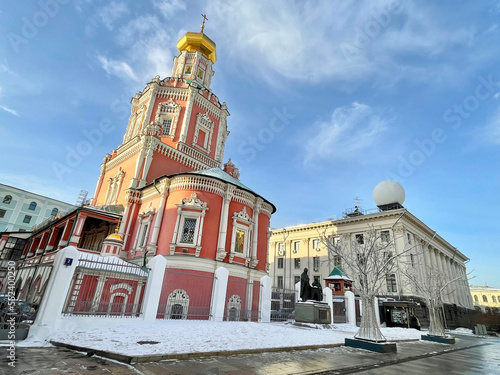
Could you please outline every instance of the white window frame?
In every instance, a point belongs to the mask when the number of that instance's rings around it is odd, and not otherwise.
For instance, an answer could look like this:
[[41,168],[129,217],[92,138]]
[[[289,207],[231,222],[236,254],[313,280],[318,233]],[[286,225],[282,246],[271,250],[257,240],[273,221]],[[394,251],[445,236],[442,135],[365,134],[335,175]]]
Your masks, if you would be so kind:
[[[250,239],[252,234],[253,224],[250,217],[247,212],[245,206],[241,212],[235,212],[232,218],[233,220],[232,236],[231,241],[231,250],[229,254],[229,263],[233,262],[234,258],[241,258],[245,259],[245,265],[248,265],[251,259],[251,243]],[[236,236],[237,230],[245,232],[244,239],[243,253],[235,252],[234,250],[236,242]]]
[[293,245],[294,247],[293,252],[296,253],[300,250],[300,241],[294,241]]
[[[175,254],[175,247],[195,248],[195,256],[199,257],[201,250],[201,244],[203,229],[203,225],[206,212],[208,210],[207,203],[197,198],[197,194],[193,192],[190,197],[182,199],[176,206],[178,207],[177,212],[177,218],[171,244],[170,245],[170,253],[171,255]],[[196,224],[193,239],[193,243],[186,243],[182,242],[182,236],[184,227],[184,223],[186,218],[196,219]]]
[[[202,150],[210,154],[212,140],[215,124],[209,117],[206,113],[198,113],[196,123],[194,135],[192,144],[193,146]],[[203,146],[198,144],[198,138],[200,130],[204,131],[205,135],[205,140]]]
[[135,241],[134,248],[136,250],[143,250],[147,247],[149,234],[150,233],[151,225],[154,215],[154,209],[149,210],[149,211],[139,215],[139,225]]
[[313,249],[317,250],[318,252],[319,250],[319,246],[320,240],[318,239],[313,239],[312,243]]
[[[168,137],[173,138],[175,134],[178,123],[180,112],[182,107],[171,99],[168,101],[159,103],[157,109],[155,119],[156,124],[162,126],[162,132],[161,137]],[[169,133],[164,135],[163,122],[164,120],[172,120]]]

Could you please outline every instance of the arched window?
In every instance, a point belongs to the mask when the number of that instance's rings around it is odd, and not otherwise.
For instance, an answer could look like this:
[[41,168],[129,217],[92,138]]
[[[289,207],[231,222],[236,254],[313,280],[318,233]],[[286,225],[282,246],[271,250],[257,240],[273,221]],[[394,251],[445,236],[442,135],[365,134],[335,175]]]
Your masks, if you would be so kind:
[[482,296],[483,302],[488,302],[487,296],[485,295]]
[[57,208],[53,208],[51,212],[51,216],[52,216],[56,215],[59,211]]
[[12,200],[12,196],[10,195],[6,195],[3,200],[3,203],[8,204],[10,204]]
[[496,296],[492,296],[492,302],[495,303],[497,302]]
[[30,210],[35,210],[37,206],[36,202],[32,201],[34,202],[31,202],[28,208]]
[[479,302],[478,296],[476,295],[474,295],[474,300],[475,302]]

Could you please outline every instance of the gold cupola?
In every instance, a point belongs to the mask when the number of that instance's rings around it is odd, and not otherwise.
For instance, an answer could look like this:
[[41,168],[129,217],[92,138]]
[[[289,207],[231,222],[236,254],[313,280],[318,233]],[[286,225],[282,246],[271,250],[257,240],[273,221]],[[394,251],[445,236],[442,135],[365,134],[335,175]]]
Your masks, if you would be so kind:
[[211,60],[214,64],[216,61],[216,44],[206,35],[202,32],[188,32],[177,42],[177,47],[180,54],[184,49],[190,52],[194,51],[198,51],[202,53],[206,58]]

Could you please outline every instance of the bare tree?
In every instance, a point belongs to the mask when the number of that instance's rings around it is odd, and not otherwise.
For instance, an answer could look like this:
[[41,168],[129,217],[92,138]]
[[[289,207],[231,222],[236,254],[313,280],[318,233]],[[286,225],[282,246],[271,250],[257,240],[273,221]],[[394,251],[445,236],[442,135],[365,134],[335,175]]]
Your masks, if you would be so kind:
[[363,312],[361,319],[360,328],[355,337],[362,339],[379,342],[387,341],[380,330],[376,316],[375,297],[387,294],[387,276],[396,272],[398,258],[409,250],[396,254],[394,243],[395,238],[381,237],[381,232],[376,230],[374,226],[368,226],[368,230],[361,234],[356,234],[354,240],[349,233],[339,240],[324,233],[320,235],[321,240],[333,256],[340,257],[342,263],[350,271],[349,275],[353,280],[353,287],[357,294],[361,297]]

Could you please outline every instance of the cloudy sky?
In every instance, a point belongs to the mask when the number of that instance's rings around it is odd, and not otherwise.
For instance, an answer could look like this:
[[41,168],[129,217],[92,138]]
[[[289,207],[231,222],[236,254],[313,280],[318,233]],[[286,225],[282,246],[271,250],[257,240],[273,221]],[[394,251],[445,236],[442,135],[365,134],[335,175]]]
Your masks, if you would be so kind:
[[[155,76],[170,77],[178,39],[187,31],[198,31],[204,12],[208,17],[205,31],[218,45],[212,90],[229,107],[229,137],[225,153],[240,169],[242,182],[274,203],[278,210],[271,221],[274,228],[338,217],[358,199],[364,209],[375,208],[372,192],[377,183],[390,178],[401,183],[406,191],[405,207],[471,259],[467,266],[477,276],[470,283],[500,287],[499,216],[500,102],[499,1],[257,1],[227,0],[203,1],[157,0],[141,1],[43,0],[34,2],[3,2],[0,6],[0,107],[1,155],[0,182],[73,203],[82,189],[93,195],[103,156],[121,143],[130,111],[130,98]],[[85,141],[91,136],[92,147]]]

